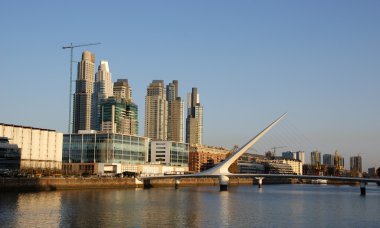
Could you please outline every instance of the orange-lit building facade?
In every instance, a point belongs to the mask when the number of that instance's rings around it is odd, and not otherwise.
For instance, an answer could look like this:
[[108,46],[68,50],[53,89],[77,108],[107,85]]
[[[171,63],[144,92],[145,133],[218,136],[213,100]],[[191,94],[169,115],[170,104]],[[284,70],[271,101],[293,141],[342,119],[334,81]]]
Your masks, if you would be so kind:
[[216,147],[201,145],[192,145],[191,147],[190,145],[189,160],[189,171],[197,173],[208,169],[214,166],[225,159],[227,155],[230,151],[225,148],[221,147]]

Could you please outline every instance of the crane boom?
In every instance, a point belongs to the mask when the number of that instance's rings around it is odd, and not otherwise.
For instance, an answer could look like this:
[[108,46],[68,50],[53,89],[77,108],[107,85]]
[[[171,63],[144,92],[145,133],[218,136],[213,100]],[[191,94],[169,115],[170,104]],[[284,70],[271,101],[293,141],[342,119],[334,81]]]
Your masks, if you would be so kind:
[[99,42],[97,43],[91,43],[85,44],[73,45],[71,42],[71,44],[67,46],[63,46],[62,49],[66,49],[71,48],[71,49],[73,48],[86,46],[90,46],[102,44]]

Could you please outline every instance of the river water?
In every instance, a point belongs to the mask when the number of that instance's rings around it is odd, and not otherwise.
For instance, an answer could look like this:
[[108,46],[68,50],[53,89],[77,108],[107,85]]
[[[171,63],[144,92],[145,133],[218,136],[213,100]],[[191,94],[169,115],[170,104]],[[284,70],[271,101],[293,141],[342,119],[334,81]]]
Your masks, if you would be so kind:
[[380,227],[380,186],[369,184],[367,188],[367,193],[366,197],[360,196],[359,186],[309,185],[264,185],[262,191],[256,186],[230,186],[228,192],[219,192],[219,186],[205,187],[180,187],[177,191],[173,188],[131,189],[66,190],[50,192],[28,193],[0,193],[0,227],[117,227]]

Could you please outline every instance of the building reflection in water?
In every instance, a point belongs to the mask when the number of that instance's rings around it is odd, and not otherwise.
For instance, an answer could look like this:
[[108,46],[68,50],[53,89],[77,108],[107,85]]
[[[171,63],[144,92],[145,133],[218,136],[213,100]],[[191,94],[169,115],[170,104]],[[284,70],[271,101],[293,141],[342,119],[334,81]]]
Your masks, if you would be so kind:
[[61,192],[43,192],[41,193],[30,193],[18,194],[17,201],[17,208],[15,212],[15,222],[14,227],[59,227],[61,215]]

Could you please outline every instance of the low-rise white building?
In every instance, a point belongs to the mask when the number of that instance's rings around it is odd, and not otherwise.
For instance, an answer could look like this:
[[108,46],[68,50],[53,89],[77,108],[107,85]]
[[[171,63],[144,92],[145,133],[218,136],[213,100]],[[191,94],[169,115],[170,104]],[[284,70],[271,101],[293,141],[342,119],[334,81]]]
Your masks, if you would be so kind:
[[181,143],[172,141],[151,141],[150,152],[150,159],[149,161],[154,163],[158,162],[162,164],[180,166],[188,166],[189,152],[189,144],[185,143]]
[[62,163],[62,153],[63,137],[63,133],[56,132],[55,130],[43,129],[25,126],[21,126],[9,124],[0,123],[0,137],[5,137],[9,138],[10,143],[15,144],[20,148],[21,154],[21,161],[20,168],[21,170],[34,169],[61,169]]

